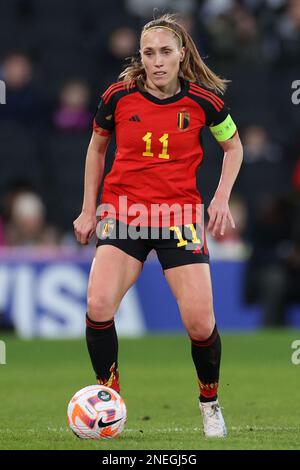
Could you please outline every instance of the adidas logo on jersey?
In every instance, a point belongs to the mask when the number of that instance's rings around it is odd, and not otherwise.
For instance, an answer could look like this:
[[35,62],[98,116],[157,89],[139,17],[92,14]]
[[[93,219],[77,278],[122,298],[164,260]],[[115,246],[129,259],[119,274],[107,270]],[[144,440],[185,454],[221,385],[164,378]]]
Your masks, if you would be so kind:
[[129,120],[129,121],[140,122],[141,122],[141,121],[138,115],[134,115],[130,117]]

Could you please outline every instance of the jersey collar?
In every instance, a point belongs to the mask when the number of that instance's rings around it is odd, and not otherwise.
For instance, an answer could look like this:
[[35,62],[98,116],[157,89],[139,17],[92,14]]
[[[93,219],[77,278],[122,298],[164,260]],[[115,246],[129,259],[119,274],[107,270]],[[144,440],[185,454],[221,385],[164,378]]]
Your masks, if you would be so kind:
[[184,79],[180,76],[179,78],[181,85],[181,91],[174,95],[170,97],[164,99],[160,99],[156,97],[150,93],[144,90],[138,85],[137,87],[139,92],[148,100],[160,105],[163,105],[173,103],[181,99],[186,94],[188,87],[188,81]]

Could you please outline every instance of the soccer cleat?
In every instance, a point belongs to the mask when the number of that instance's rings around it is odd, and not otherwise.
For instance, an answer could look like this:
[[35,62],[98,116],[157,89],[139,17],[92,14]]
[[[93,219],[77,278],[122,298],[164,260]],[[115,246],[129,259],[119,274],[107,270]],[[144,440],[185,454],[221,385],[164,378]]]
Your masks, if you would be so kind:
[[218,401],[218,400],[210,402],[199,402],[199,406],[202,414],[203,420],[203,428],[205,437],[226,437],[227,433],[226,427]]

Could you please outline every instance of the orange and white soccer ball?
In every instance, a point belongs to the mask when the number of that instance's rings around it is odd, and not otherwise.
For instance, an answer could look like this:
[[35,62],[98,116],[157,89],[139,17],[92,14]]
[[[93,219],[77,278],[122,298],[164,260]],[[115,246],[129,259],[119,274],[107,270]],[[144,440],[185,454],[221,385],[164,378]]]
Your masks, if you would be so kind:
[[73,396],[68,405],[67,416],[70,428],[77,436],[83,439],[110,439],[118,437],[122,433],[127,417],[126,407],[123,399],[116,391],[108,387],[100,385],[91,385],[80,390]]

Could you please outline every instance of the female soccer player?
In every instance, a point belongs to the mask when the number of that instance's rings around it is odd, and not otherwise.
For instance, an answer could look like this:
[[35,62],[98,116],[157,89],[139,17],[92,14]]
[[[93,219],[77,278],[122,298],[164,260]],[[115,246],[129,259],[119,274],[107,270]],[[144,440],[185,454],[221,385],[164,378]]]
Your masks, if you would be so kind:
[[[88,349],[98,382],[119,391],[118,354],[118,342],[114,321],[114,316],[124,295],[137,279],[148,254],[153,247],[156,251],[167,281],[177,301],[182,319],[191,341],[192,356],[197,373],[200,391],[200,408],[203,418],[205,437],[225,437],[226,429],[217,397],[221,352],[221,343],[214,316],[209,260],[200,213],[201,198],[196,188],[196,172],[202,161],[201,131],[206,125],[224,150],[223,166],[218,187],[208,208],[209,220],[208,229],[214,234],[224,234],[227,222],[234,226],[228,203],[231,191],[242,161],[242,148],[236,127],[220,95],[226,89],[226,82],[213,73],[203,62],[191,37],[174,16],[167,14],[146,24],[142,31],[140,41],[140,54],[119,76],[120,81],[111,85],[103,95],[95,117],[92,137],[87,152],[82,213],[73,223],[77,241],[85,245],[97,229],[98,241],[95,257],[92,264],[87,294],[86,337]],[[101,202],[101,222],[97,226],[96,213],[98,191],[103,174],[105,155],[113,131],[115,132],[117,148],[112,169],[105,179]]]

